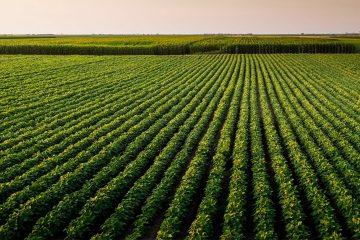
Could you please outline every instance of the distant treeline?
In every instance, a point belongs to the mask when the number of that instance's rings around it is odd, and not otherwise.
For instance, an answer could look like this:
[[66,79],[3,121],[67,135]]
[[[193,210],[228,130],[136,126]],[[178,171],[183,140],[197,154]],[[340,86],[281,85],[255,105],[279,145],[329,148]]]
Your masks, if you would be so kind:
[[116,47],[106,46],[86,46],[64,45],[58,45],[54,46],[48,45],[16,45],[0,46],[0,54],[32,54],[55,55],[181,55],[190,54],[213,53],[225,53],[229,54],[246,53],[254,54],[259,53],[263,54],[270,53],[355,53],[355,46],[347,43],[322,43],[320,44],[239,44],[215,46],[213,45],[196,46],[186,45],[149,46],[134,46],[136,45]]

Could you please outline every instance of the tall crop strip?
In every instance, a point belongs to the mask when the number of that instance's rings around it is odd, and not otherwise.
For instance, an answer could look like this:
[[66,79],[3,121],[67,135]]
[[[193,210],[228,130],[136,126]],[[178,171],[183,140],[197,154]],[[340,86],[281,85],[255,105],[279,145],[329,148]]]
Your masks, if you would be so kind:
[[69,55],[73,54],[82,55],[178,55],[200,53],[226,53],[230,54],[249,53],[353,53],[357,51],[356,42],[348,41],[338,38],[323,36],[307,37],[293,36],[276,36],[272,37],[268,36],[230,36],[226,35],[220,36],[216,35],[199,36],[201,35],[189,36],[167,36],[164,35],[160,36],[54,36],[32,37],[0,37],[0,54],[28,54]]
[[[0,56],[0,239],[8,240],[19,239],[128,239],[360,239],[360,86],[359,55],[262,54],[242,55],[211,54],[191,56]],[[62,49],[55,46],[45,46],[46,51],[76,51],[95,54],[114,51],[118,53],[192,53],[197,51],[250,52],[297,52],[350,51],[347,46],[321,39],[312,44],[310,39],[234,38],[230,45],[228,37],[185,37],[172,46],[170,37],[153,37],[151,46],[128,47],[115,50],[112,45],[90,50],[79,45]],[[105,44],[114,44],[110,37]],[[81,45],[81,38],[74,38]],[[39,51],[35,46],[31,51]]]

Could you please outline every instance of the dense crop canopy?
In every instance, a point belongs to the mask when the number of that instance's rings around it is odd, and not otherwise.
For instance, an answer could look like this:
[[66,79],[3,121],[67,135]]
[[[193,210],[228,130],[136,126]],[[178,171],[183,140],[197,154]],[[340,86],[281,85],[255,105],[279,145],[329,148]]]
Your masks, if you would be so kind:
[[299,36],[249,36],[227,35],[223,36],[217,35],[182,35],[164,36],[160,35],[156,36],[153,35],[143,36],[60,36],[55,36],[0,37],[0,54],[43,54],[66,55],[76,54],[85,55],[178,55],[208,53],[227,53],[231,54],[244,53],[352,53],[356,51],[360,41],[357,37],[345,39],[322,36],[321,37]]
[[[0,56],[0,240],[25,239],[180,239],[329,239],[360,239],[360,55],[254,54],[250,55],[228,54],[214,55],[177,56]],[[223,42],[224,38],[212,39],[199,36],[185,39],[196,45],[209,47],[214,41]],[[143,38],[138,44],[152,45]]]

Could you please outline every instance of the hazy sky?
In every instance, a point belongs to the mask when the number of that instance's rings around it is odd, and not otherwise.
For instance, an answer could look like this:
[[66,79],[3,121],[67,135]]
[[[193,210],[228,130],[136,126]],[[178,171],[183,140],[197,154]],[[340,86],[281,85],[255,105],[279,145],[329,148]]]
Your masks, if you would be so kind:
[[45,33],[81,34],[101,33],[126,34],[143,33],[147,34],[156,33],[259,33],[329,33],[360,32],[360,0],[0,0],[0,34]]

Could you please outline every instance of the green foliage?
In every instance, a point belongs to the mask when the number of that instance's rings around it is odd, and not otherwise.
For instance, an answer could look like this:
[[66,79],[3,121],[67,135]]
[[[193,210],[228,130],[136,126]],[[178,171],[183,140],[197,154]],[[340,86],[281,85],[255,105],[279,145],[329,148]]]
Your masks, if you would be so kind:
[[0,39],[0,54],[36,54],[69,55],[75,54],[80,55],[177,55],[207,53],[226,53],[230,54],[245,53],[354,53],[357,45],[347,39],[337,39],[326,37],[315,37],[257,36],[202,36],[198,35],[170,36],[150,36],[58,36],[38,38],[14,38]]
[[[142,239],[146,238],[171,239],[177,238],[198,239],[327,239],[360,238],[360,218],[360,111],[357,105],[360,93],[359,55],[259,54],[246,55],[211,54],[186,56],[0,56],[0,220],[0,239]],[[227,42],[227,37],[183,38],[211,51],[214,43]],[[136,44],[152,45],[146,38]],[[108,45],[120,43],[108,41]],[[49,39],[36,39],[45,42]]]

